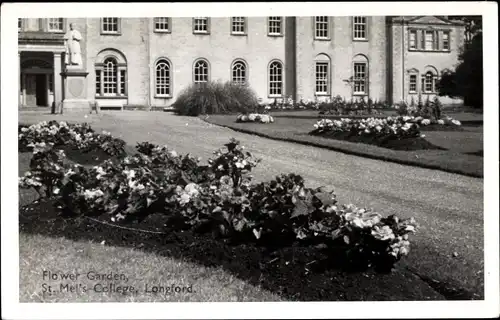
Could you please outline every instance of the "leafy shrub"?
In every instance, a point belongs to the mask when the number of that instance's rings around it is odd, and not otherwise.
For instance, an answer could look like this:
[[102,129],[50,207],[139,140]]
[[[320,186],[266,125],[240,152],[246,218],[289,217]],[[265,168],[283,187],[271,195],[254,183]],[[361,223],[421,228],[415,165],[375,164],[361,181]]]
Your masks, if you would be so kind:
[[187,155],[183,156],[162,147],[146,142],[137,145],[138,154],[121,159],[104,161],[101,165],[88,169],[78,165],[71,165],[63,163],[64,153],[56,152],[49,144],[37,144],[33,146],[34,157],[30,167],[31,171],[19,180],[22,188],[48,189],[44,196],[55,198],[55,205],[70,215],[97,215],[107,214],[113,222],[140,220],[155,212],[164,214],[181,223],[178,227],[211,231],[221,236],[266,244],[279,240],[289,244],[296,241],[307,243],[325,243],[332,254],[340,249],[348,258],[364,268],[371,266],[389,268],[409,251],[408,234],[415,231],[416,225],[414,219],[400,220],[394,216],[384,218],[378,213],[351,205],[338,205],[335,193],[321,188],[307,188],[302,177],[295,174],[282,174],[269,181],[252,184],[251,170],[260,162],[232,138],[223,149],[215,151],[207,166],[199,166],[199,159]]
[[183,90],[173,105],[176,112],[181,115],[196,116],[203,114],[222,114],[253,111],[257,107],[258,103],[257,95],[252,88],[247,85],[240,85],[229,82],[224,83],[220,82],[209,82],[203,86],[193,84]]

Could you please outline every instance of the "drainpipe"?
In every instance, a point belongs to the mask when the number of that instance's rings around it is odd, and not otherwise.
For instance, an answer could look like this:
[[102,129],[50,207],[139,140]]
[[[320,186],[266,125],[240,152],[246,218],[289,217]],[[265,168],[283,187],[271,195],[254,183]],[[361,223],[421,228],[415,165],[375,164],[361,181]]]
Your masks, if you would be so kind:
[[405,101],[405,61],[404,57],[405,51],[405,43],[406,37],[404,31],[405,19],[403,16],[402,25],[402,69],[402,101]]
[[152,109],[152,104],[151,106],[152,100],[152,88],[151,81],[152,81],[151,77],[152,75],[151,70],[152,66],[151,51],[151,26],[152,20],[151,22],[152,19],[154,24],[154,18],[147,18],[147,29],[146,27],[147,33],[147,45],[148,65],[148,73],[149,77],[148,85],[149,89],[148,96],[148,108],[150,112]]

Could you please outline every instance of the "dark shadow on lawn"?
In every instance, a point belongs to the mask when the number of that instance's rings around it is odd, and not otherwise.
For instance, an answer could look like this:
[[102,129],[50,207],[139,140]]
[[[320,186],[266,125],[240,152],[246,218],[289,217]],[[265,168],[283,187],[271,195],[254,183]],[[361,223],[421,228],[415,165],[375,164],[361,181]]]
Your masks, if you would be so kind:
[[[20,232],[31,234],[38,234],[50,237],[62,237],[73,240],[91,240],[98,243],[105,240],[107,245],[134,248],[159,255],[185,260],[209,267],[221,267],[241,279],[253,285],[260,286],[289,300],[310,301],[344,301],[361,300],[365,301],[392,300],[444,300],[443,296],[405,269],[398,269],[391,273],[378,273],[374,271],[342,272],[342,259],[331,259],[321,247],[297,245],[273,248],[241,243],[232,243],[226,239],[218,239],[210,233],[203,234],[190,231],[180,231],[164,226],[167,222],[166,216],[159,214],[151,215],[139,224],[133,223],[125,226],[142,230],[161,231],[166,234],[157,234],[127,230],[100,223],[86,218],[63,218],[54,211],[51,201],[24,206],[20,211]],[[461,296],[461,299],[472,299],[472,297]]]

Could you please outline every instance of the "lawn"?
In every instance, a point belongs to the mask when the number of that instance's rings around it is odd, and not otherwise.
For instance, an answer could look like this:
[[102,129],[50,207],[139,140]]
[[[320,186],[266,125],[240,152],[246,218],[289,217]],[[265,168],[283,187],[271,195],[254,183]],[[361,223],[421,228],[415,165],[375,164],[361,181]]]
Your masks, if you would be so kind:
[[363,143],[355,143],[316,136],[312,136],[308,134],[313,128],[315,122],[312,118],[295,116],[289,114],[285,117],[277,115],[273,124],[244,123],[235,123],[235,115],[213,115],[202,118],[207,122],[245,133],[253,134],[268,138],[298,143],[325,148],[350,154],[376,159],[440,170],[476,177],[483,177],[483,158],[473,154],[483,149],[482,134],[482,127],[467,127],[462,131],[424,131],[427,141],[439,147],[448,150],[425,150],[405,151],[393,150]]
[[[49,239],[63,237],[87,243],[92,239],[96,243],[106,240],[104,246],[129,247],[158,256],[176,259],[211,268],[220,267],[240,280],[285,299],[296,300],[371,300],[476,299],[482,295],[482,279],[480,273],[482,266],[482,244],[481,240],[482,202],[476,189],[482,185],[477,179],[345,155],[327,150],[257,138],[207,124],[197,119],[161,114],[124,112],[120,113],[104,113],[87,117],[82,115],[46,116],[23,115],[20,121],[28,123],[53,119],[78,122],[87,121],[97,130],[106,130],[128,142],[127,150],[133,150],[134,142],[145,141],[167,145],[182,153],[189,152],[206,158],[232,135],[236,137],[265,160],[255,173],[257,179],[267,179],[279,172],[298,172],[304,175],[312,186],[326,185],[334,187],[343,203],[355,202],[377,208],[384,214],[401,213],[406,217],[414,215],[423,226],[417,235],[409,257],[400,263],[394,273],[383,275],[372,273],[348,274],[313,261],[322,255],[318,249],[312,249],[318,254],[312,258],[310,250],[291,248],[270,252],[260,249],[221,243],[210,238],[198,237],[196,241],[188,234],[177,233],[168,237],[146,237],[131,231],[120,230],[90,221],[74,221],[74,225],[67,220],[22,222],[25,234],[40,234]],[[106,261],[95,260],[96,264],[106,266]],[[122,267],[133,269],[127,261]],[[451,257],[452,251],[457,251],[459,256]],[[468,291],[453,290],[454,286]],[[424,276],[425,282],[414,274]],[[388,293],[387,287],[395,289]],[[333,160],[336,166],[328,165]],[[226,280],[221,280],[221,285],[225,285]],[[247,296],[245,301],[253,299]]]

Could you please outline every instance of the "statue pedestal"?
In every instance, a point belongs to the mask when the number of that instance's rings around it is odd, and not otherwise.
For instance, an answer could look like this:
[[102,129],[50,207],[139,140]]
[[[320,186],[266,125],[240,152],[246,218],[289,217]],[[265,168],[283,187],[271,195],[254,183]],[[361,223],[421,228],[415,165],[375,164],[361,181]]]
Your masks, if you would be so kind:
[[63,108],[62,112],[89,112],[90,108],[90,102],[87,98],[87,83],[86,78],[88,74],[85,70],[80,67],[76,66],[67,66],[65,71],[61,72],[64,82],[64,99],[62,103]]

